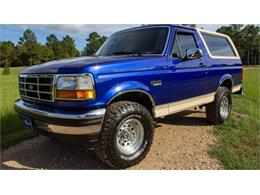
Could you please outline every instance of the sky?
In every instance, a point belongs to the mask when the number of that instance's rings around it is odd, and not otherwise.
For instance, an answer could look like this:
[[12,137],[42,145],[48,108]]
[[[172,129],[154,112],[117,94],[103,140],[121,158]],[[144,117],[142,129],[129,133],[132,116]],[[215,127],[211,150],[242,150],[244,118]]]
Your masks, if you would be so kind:
[[[91,32],[97,32],[101,35],[109,36],[115,32],[125,29],[133,27],[140,26],[140,24],[33,24],[35,25],[29,24],[12,24],[4,25],[0,24],[0,41],[7,41],[9,40],[16,44],[23,33],[28,28],[32,30],[36,34],[37,39],[40,43],[45,44],[47,35],[54,34],[61,40],[65,35],[69,35],[75,39],[76,48],[80,51],[82,51],[86,44],[86,40]],[[202,27],[207,30],[215,31],[219,27],[223,25],[219,24],[201,24],[197,27]]]

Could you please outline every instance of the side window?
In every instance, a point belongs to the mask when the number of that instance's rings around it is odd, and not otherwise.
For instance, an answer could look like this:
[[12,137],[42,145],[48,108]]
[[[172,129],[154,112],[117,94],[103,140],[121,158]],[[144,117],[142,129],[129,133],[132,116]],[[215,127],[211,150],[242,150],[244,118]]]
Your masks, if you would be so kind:
[[229,42],[225,37],[218,36],[206,34],[202,34],[203,37],[211,54],[211,55],[216,56],[223,56],[232,57],[236,56],[236,55]]
[[172,57],[178,58],[182,58],[180,51],[179,45],[177,39],[175,38],[172,51]]
[[191,49],[198,48],[198,47],[195,40],[194,35],[191,33],[182,32],[178,32],[175,37],[173,48],[172,55],[174,57],[184,58],[186,54],[186,50],[189,49]]

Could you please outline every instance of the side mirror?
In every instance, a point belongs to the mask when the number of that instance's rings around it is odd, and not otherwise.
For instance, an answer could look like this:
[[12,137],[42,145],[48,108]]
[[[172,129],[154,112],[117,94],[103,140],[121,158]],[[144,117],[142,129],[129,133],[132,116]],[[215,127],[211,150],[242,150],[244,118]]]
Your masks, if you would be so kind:
[[186,52],[186,57],[184,57],[188,60],[191,60],[201,58],[203,56],[202,51],[198,48],[194,48],[192,49],[187,49]]

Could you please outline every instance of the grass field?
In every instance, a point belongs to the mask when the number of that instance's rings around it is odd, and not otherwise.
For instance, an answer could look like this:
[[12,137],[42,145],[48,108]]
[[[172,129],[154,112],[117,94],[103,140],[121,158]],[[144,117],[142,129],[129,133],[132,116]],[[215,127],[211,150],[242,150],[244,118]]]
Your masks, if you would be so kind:
[[24,129],[21,123],[14,110],[13,105],[14,101],[19,98],[18,87],[18,76],[19,72],[22,68],[18,67],[20,68],[11,68],[10,71],[10,75],[3,75],[2,72],[2,68],[0,68],[0,110],[1,120],[0,118],[1,125],[0,130],[1,128],[1,149],[5,149],[12,145],[16,144],[17,143],[22,140],[35,136],[35,132],[32,131],[28,129]]
[[214,127],[214,131],[218,139],[219,145],[211,148],[210,153],[215,157],[221,160],[223,164],[226,169],[260,169],[260,69],[245,69],[243,82],[244,94],[243,96],[235,95],[233,97],[233,112],[230,118],[222,125]]
[[[218,145],[210,148],[210,154],[215,157],[221,160],[226,169],[260,169],[260,92],[260,69],[244,69],[244,81],[243,85],[245,93],[243,96],[234,95],[233,104],[233,113],[229,119],[222,125],[214,127],[214,132],[218,139]],[[2,69],[0,69],[0,92],[1,136],[1,149],[5,149],[17,143],[22,140],[30,138],[36,135],[33,131],[23,128],[13,108],[13,104],[14,100],[19,98],[17,78],[19,71],[23,68],[11,68],[11,75],[2,75]]]

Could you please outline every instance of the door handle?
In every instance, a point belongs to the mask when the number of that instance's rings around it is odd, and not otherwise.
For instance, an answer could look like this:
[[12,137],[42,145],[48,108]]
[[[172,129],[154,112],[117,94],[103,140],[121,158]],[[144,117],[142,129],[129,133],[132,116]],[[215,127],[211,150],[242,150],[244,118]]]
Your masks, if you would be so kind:
[[155,69],[167,69],[169,67],[167,65],[164,65],[160,66],[156,66]]
[[199,66],[202,68],[208,66],[204,63],[200,63]]

